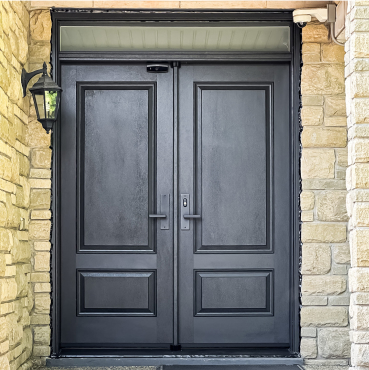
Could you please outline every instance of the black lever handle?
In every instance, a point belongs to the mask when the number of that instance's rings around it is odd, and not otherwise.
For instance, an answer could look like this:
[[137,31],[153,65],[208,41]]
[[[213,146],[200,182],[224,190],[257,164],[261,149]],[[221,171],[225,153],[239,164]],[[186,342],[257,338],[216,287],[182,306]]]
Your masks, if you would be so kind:
[[201,217],[201,215],[195,215],[185,214],[187,215],[183,215],[184,219],[200,219]]

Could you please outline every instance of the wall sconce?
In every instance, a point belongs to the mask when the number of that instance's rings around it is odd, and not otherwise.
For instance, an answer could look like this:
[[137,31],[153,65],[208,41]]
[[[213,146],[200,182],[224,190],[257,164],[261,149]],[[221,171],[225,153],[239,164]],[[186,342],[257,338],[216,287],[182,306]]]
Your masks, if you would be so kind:
[[62,89],[48,76],[46,63],[44,61],[43,68],[33,72],[27,73],[25,69],[22,70],[21,80],[23,91],[23,97],[26,97],[26,89],[29,82],[35,75],[42,73],[42,75],[29,91],[31,92],[36,110],[37,119],[42,125],[48,134],[49,133],[57,119],[60,102],[60,96]]

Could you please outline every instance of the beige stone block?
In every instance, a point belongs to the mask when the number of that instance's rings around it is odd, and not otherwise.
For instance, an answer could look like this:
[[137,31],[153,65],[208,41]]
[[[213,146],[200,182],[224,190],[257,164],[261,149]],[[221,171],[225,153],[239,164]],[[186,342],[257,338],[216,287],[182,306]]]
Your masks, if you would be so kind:
[[31,256],[31,248],[29,242],[25,241],[21,241],[15,240],[14,245],[14,246],[11,250],[12,260],[13,258],[13,263],[24,263],[29,261]]
[[347,139],[347,133],[346,128],[330,127],[304,127],[301,137],[302,146],[305,148],[310,147],[318,147],[322,148],[333,147],[346,147]]
[[344,53],[345,55],[344,47],[338,45],[334,43],[331,43],[327,44],[322,44],[322,48],[321,52],[322,56],[322,61],[324,62],[339,63],[344,63]]
[[301,298],[301,302],[303,306],[325,306],[328,304],[328,300],[327,297],[321,296],[302,296]]
[[302,191],[300,195],[300,204],[301,210],[306,211],[311,210],[314,208],[315,198],[314,193],[310,191]]
[[369,56],[369,34],[368,34],[364,32],[360,32],[353,34],[351,37],[350,43],[352,43],[353,55],[356,58],[368,58]]
[[10,370],[10,367],[8,358],[7,354],[0,356],[0,368],[3,370]]
[[303,244],[302,249],[302,259],[301,274],[325,274],[330,271],[331,263],[331,250],[329,245],[323,244]]
[[350,248],[348,244],[343,244],[345,245],[334,245],[333,248],[333,259],[335,263],[342,264],[349,264],[351,260],[350,252]]
[[13,245],[13,237],[11,232],[12,231],[1,228],[0,229],[0,251],[4,251],[9,252]]
[[154,0],[152,1],[148,0],[144,1],[140,0],[122,1],[103,1],[99,0],[97,1],[93,1],[93,7],[96,8],[159,8],[180,8],[180,1],[170,1],[166,0],[158,1]]
[[[369,226],[369,203],[364,202],[366,203],[355,203],[353,207],[353,211],[352,224],[359,227],[364,226]],[[366,237],[369,237],[369,229],[366,235]],[[366,230],[360,230],[361,231],[359,232],[364,231]]]
[[301,88],[302,95],[334,95],[343,94],[345,90],[344,73],[344,66],[340,64],[326,64],[319,63],[315,64],[308,64],[302,67]]
[[1,279],[0,282],[0,301],[4,302],[6,301],[10,301],[15,299],[17,295],[17,286],[15,278],[10,278],[8,279]]
[[347,148],[341,148],[339,149],[335,149],[336,157],[336,163],[338,166],[347,167],[348,161],[348,153]]
[[45,242],[37,241],[39,242],[34,242],[34,249],[37,250],[49,251],[51,248],[51,243],[49,242]]
[[347,221],[348,217],[346,209],[346,198],[347,192],[343,191],[324,191],[317,195],[317,219],[321,221]]
[[349,336],[349,331],[346,329],[337,329],[339,328],[331,329],[320,329],[318,333],[318,342],[319,354],[324,358],[349,358],[351,350],[351,344]]
[[[303,43],[302,46],[302,54],[310,53],[315,54],[320,54],[321,48],[321,44],[319,43]],[[313,105],[315,105],[314,103]]]
[[42,127],[41,123],[40,123],[36,120],[30,120],[28,124],[25,128],[25,140],[27,145],[34,148],[39,147],[46,147],[50,146],[50,143],[51,133],[47,134],[45,130]]
[[39,272],[32,272],[30,281],[34,283],[44,282],[49,283],[50,281],[50,275],[49,273]]
[[35,283],[34,288],[35,293],[44,293],[51,292],[51,287],[49,283]]
[[349,141],[348,150],[350,157],[350,164],[360,162],[369,162],[369,140],[357,138]]
[[34,8],[49,8],[53,7],[68,8],[92,8],[93,6],[93,1],[84,0],[80,1],[73,1],[47,0],[31,0],[30,5],[31,3],[31,9]]
[[302,61],[305,66],[308,63],[319,63],[321,60],[320,54],[303,54],[302,57]]
[[[302,96],[302,103],[303,107],[306,106],[319,106],[323,105],[323,96],[319,95],[314,95],[308,96],[304,95],[306,96]],[[307,45],[316,45],[314,44],[304,44]]]
[[50,12],[46,10],[33,10],[30,15],[30,35],[33,40],[40,40],[49,41],[51,38],[51,21]]
[[301,229],[301,238],[303,243],[327,243],[331,242],[336,243],[341,243],[346,241],[346,225],[342,223],[303,223]]
[[316,339],[310,338],[302,338],[300,344],[300,348],[301,356],[304,358],[316,358],[317,356],[317,346]]
[[49,325],[50,323],[50,316],[48,315],[32,315],[31,318],[31,325]]
[[351,175],[351,187],[352,189],[359,188],[369,188],[369,164],[365,163],[359,163],[354,165],[353,165],[351,169],[352,170]]
[[302,285],[301,290],[303,294],[308,295],[312,295],[316,296],[321,295],[337,295],[343,293],[346,289],[346,280],[342,276],[336,275],[329,275],[323,276],[325,275],[309,276],[305,275],[302,279]]
[[47,179],[29,179],[29,183],[31,188],[36,189],[50,189],[51,187],[51,180]]
[[334,297],[329,297],[329,305],[334,306],[349,306],[350,302],[350,297],[348,296],[332,296]]
[[315,178],[334,178],[334,172],[335,154],[333,149],[303,149],[302,153],[301,164],[301,175],[302,179]]
[[301,337],[310,337],[315,338],[317,336],[317,332],[316,328],[304,327],[302,327],[301,330]]
[[369,366],[369,354],[368,345],[366,344],[353,344],[351,350],[352,362],[352,366],[354,366],[359,369],[364,369]]
[[355,123],[369,123],[369,98],[357,98],[352,100],[351,106],[352,118],[353,119]]
[[33,356],[36,357],[48,357],[50,354],[50,347],[48,346],[35,345],[33,349]]
[[51,295],[42,293],[43,294],[35,294],[35,303],[34,312],[36,315],[39,314],[49,314],[50,310],[50,305],[51,303],[50,296]]
[[351,315],[350,325],[352,330],[368,330],[369,328],[369,307],[367,306],[354,305],[350,306],[350,317]]
[[354,229],[350,234],[350,240],[351,250],[352,254],[351,257],[352,266],[365,267],[369,266],[369,229]]
[[330,127],[346,127],[347,125],[347,121],[346,117],[335,116],[333,117],[326,117],[324,120],[324,125]]
[[358,72],[354,74],[350,77],[350,80],[351,84],[350,91],[351,97],[356,98],[362,98],[369,97],[369,72]]
[[50,232],[51,222],[49,221],[31,221],[29,225],[29,237],[34,240],[37,239],[44,239],[48,240],[50,237]]
[[301,109],[301,115],[302,123],[304,126],[309,125],[321,125],[323,122],[323,107],[317,106],[306,106]]
[[50,208],[51,200],[51,191],[46,189],[33,189],[31,190],[30,203],[30,208],[33,209],[48,209]]
[[31,169],[30,172],[30,178],[48,179],[52,178],[51,177],[51,170],[45,169]]
[[49,345],[50,343],[50,341],[51,331],[49,326],[38,326],[40,327],[35,327],[33,328],[34,336],[34,343],[38,345],[38,344]]
[[310,222],[314,220],[314,212],[312,211],[302,211],[301,214],[301,221],[304,222]]
[[337,307],[321,306],[319,307],[302,307],[301,312],[301,326],[306,327],[311,327],[309,326],[318,327],[342,327],[347,326],[348,322],[348,312],[346,308],[342,307]]
[[365,292],[369,291],[369,269],[357,267],[356,267],[349,269],[349,286],[350,292]]
[[352,330],[350,333],[350,338],[351,342],[359,344],[369,344],[369,332],[367,331],[360,331],[360,332]]
[[31,214],[31,219],[40,220],[47,220],[51,218],[51,211],[47,210],[33,210]]
[[324,43],[329,42],[328,29],[324,24],[312,22],[305,25],[307,26],[302,29],[302,42],[305,43],[313,42],[318,43]]
[[51,166],[51,157],[52,153],[50,149],[34,149],[33,151],[32,149],[31,162],[33,167],[36,168],[44,168],[49,169]]
[[49,271],[50,269],[50,253],[48,252],[37,252],[34,257],[34,267],[35,271]]

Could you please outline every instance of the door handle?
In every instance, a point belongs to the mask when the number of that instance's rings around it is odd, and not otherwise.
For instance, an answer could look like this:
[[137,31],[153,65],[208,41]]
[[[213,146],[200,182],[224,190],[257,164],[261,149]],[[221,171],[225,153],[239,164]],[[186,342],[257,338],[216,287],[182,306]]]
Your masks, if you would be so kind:
[[190,195],[188,194],[181,194],[180,213],[181,211],[181,230],[190,230],[190,220],[193,219],[200,219],[202,215],[194,214],[190,214],[191,210],[190,211],[191,204],[190,199]]
[[161,219],[160,229],[163,230],[167,230],[169,229],[170,199],[170,194],[162,194],[160,197],[160,212],[162,213],[154,214],[149,214],[149,218],[152,218]]

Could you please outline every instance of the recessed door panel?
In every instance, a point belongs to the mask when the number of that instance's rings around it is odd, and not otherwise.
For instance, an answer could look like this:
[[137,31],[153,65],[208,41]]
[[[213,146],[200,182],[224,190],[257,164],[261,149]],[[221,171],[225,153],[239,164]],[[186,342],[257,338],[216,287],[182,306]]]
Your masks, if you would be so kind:
[[[155,176],[153,169],[155,165],[155,134],[154,105],[155,85],[129,84],[114,83],[109,85],[80,83],[78,86],[80,94],[81,127],[79,140],[80,152],[79,170],[81,183],[80,190],[80,225],[81,229],[80,250],[154,250],[154,225],[148,218],[149,209],[153,209],[155,204]],[[113,109],[105,109],[109,105]],[[109,217],[105,217],[108,209]]]

